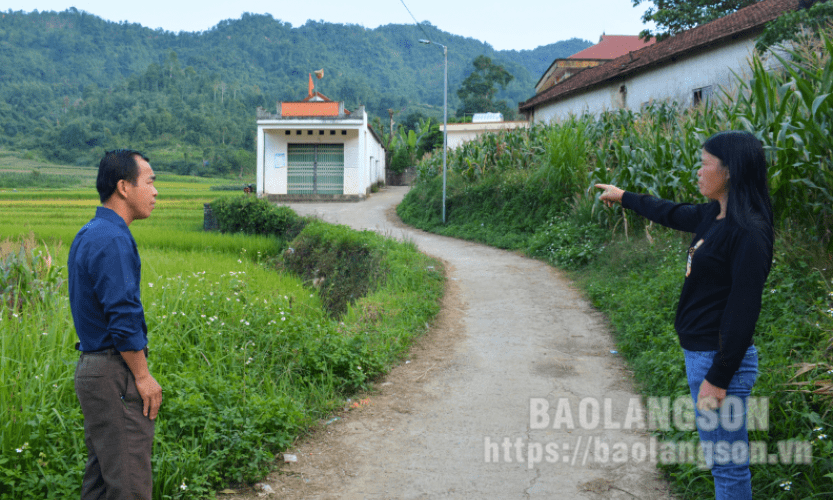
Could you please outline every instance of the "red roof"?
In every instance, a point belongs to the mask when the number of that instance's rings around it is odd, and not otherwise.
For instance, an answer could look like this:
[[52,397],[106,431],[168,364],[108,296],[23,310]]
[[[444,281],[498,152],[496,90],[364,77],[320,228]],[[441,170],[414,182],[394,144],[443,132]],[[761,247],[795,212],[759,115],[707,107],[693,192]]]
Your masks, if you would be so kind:
[[655,67],[692,52],[712,47],[722,42],[762,30],[764,25],[789,11],[797,10],[800,0],[764,0],[711,22],[683,32],[636,51],[628,53],[599,66],[589,68],[519,104],[519,110],[526,111],[540,104],[579,93],[596,85]]
[[652,38],[647,42],[642,41],[638,36],[632,35],[604,35],[603,33],[599,43],[581,51],[569,57],[569,59],[581,59],[610,60],[628,53],[629,52],[641,49],[655,43],[655,38]]

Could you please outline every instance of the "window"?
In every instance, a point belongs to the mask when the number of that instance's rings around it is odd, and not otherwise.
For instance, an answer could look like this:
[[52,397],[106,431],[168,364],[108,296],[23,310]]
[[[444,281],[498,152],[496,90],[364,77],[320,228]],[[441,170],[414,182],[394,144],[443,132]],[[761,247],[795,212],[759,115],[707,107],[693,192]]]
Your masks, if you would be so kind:
[[345,130],[341,130],[341,135],[347,135],[347,131]]
[[619,108],[627,108],[627,89],[626,85],[621,85],[619,89],[619,94],[618,96],[619,102],[617,103]]
[[328,131],[330,132],[330,135],[335,135],[335,132],[337,131],[333,130]]
[[710,97],[712,94],[712,86],[708,86],[700,88],[693,90],[692,103],[693,106],[697,106],[701,104],[708,104]]
[[285,135],[291,135],[291,131],[290,130],[286,130],[285,133]]

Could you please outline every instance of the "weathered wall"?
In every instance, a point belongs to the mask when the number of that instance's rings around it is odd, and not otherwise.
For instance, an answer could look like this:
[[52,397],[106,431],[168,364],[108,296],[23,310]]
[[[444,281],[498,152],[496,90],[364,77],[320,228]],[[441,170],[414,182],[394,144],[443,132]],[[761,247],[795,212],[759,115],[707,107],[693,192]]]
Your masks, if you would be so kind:
[[[625,108],[638,111],[642,106],[650,102],[674,101],[684,106],[691,106],[694,90],[712,86],[713,97],[720,95],[720,87],[731,89],[736,86],[736,79],[731,72],[741,75],[749,73],[749,62],[754,49],[754,37],[750,36],[712,49],[685,56],[652,69],[595,87],[591,90],[562,100],[542,105],[535,109],[534,122],[547,122],[562,120],[572,114],[580,115],[586,112],[596,115],[604,111]],[[624,96],[620,89],[625,86]]]

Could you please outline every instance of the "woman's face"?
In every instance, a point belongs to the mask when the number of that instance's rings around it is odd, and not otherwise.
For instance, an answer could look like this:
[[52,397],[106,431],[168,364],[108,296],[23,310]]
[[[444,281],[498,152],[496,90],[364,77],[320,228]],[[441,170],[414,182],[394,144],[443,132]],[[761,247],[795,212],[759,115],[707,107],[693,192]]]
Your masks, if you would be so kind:
[[729,184],[729,172],[722,164],[720,159],[703,150],[702,153],[702,167],[698,170],[697,174],[699,178],[698,186],[701,193],[709,199],[718,201],[728,196]]

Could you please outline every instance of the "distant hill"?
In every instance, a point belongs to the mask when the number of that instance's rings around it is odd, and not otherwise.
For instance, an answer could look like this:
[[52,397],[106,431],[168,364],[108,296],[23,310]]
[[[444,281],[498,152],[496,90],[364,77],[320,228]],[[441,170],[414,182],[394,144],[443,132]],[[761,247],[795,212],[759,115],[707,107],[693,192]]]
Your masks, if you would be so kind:
[[267,15],[244,14],[241,19],[223,21],[211,29],[200,33],[156,31],[133,23],[113,23],[73,8],[63,12],[5,12],[0,23],[0,146],[43,151],[45,157],[56,160],[85,162],[103,148],[128,142],[162,150],[180,147],[215,151],[253,150],[254,112],[255,106],[273,107],[277,100],[299,100],[306,95],[307,73],[323,68],[326,76],[317,83],[321,92],[352,107],[364,104],[371,115],[387,118],[386,110],[437,109],[442,106],[442,56],[437,47],[418,44],[424,30],[433,41],[449,46],[449,108],[457,106],[456,90],[471,70],[471,61],[482,53],[505,67],[516,78],[497,98],[509,100],[512,106],[534,95],[534,85],[554,58],[569,56],[591,45],[588,41],[572,39],[525,51],[496,51],[486,43],[444,32],[426,22],[421,26],[392,24],[369,30],[361,26],[309,21],[298,28]]

